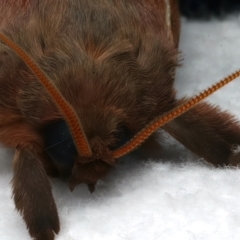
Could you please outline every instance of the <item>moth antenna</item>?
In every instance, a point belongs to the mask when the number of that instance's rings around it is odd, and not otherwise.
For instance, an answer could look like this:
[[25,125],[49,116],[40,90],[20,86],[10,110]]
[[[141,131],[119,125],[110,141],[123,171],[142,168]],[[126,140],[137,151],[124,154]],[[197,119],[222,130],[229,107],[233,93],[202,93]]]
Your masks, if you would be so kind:
[[138,133],[127,143],[118,149],[114,151],[113,152],[113,157],[115,158],[119,158],[125,155],[139,147],[151,134],[164,125],[170,121],[186,112],[190,109],[192,108],[201,101],[233,80],[240,76],[240,70],[239,70],[234,73],[215,84],[211,87],[206,90],[202,91],[202,92],[176,107],[170,111],[158,117],[152,121],[143,129]]
[[38,78],[43,86],[44,86],[49,93],[58,108],[63,115],[69,127],[71,132],[79,154],[84,157],[88,157],[92,156],[92,152],[89,144],[85,134],[83,130],[82,125],[77,115],[69,103],[67,102],[59,91],[39,67],[30,57],[27,53],[16,44],[4,35],[0,33],[0,39],[9,47],[17,53],[26,64]]

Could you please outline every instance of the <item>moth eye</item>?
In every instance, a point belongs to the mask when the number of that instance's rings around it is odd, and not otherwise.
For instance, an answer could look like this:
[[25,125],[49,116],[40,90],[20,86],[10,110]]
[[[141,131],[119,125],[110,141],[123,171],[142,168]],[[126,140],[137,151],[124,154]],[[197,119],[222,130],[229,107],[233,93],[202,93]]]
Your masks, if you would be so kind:
[[52,123],[46,127],[44,128],[43,133],[44,138],[45,150],[52,160],[64,166],[72,168],[74,164],[76,156],[78,154],[72,137],[67,125],[65,121],[62,121],[64,120]]
[[124,125],[120,125],[118,128],[118,130],[114,135],[116,139],[116,140],[115,144],[116,145],[108,147],[112,150],[115,150],[122,146],[126,143],[134,136],[132,132]]

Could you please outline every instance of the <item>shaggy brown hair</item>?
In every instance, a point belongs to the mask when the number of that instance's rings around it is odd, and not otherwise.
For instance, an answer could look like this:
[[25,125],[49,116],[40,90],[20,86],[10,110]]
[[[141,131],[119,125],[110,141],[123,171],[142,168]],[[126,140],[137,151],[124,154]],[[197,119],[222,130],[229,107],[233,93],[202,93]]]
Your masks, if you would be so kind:
[[[16,206],[23,216],[31,236],[38,240],[54,240],[54,232],[58,233],[60,228],[58,216],[48,177],[60,175],[67,171],[70,176],[69,186],[72,190],[78,183],[86,183],[93,192],[97,180],[104,177],[112,167],[104,159],[111,158],[111,150],[118,146],[123,127],[133,134],[144,128],[150,121],[175,107],[180,102],[175,98],[174,81],[175,70],[178,65],[179,14],[176,0],[18,0],[0,0],[0,31],[24,50],[44,72],[66,101],[74,110],[81,124],[92,151],[92,161],[87,163],[81,153],[76,159],[73,169],[66,169],[51,160],[44,149],[43,129],[51,123],[65,118],[51,96],[24,62],[13,50],[3,43],[0,44],[0,142],[9,147],[16,148],[14,162],[13,193]],[[232,144],[240,144],[240,126],[231,116],[208,104],[203,103],[167,124],[163,128],[194,152],[213,164],[237,164],[239,157],[231,152]],[[152,151],[151,144],[145,144],[141,147],[147,152]],[[150,138],[148,143],[154,143],[154,139]]]

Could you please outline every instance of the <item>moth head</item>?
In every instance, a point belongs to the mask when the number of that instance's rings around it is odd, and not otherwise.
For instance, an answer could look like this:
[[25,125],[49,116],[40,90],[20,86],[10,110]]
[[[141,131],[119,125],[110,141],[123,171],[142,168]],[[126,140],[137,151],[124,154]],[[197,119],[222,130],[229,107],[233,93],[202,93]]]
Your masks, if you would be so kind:
[[[60,135],[66,130],[66,139],[62,139],[53,135],[53,139],[50,140],[46,150],[53,159],[57,161],[62,157],[59,153],[61,150],[65,154],[69,165],[71,165],[72,174],[70,178],[69,186],[72,191],[75,186],[81,183],[87,184],[91,193],[93,190],[97,181],[105,176],[110,169],[117,164],[119,158],[127,154],[137,148],[154,132],[168,122],[181,115],[193,107],[201,101],[234,79],[240,76],[240,71],[237,71],[201,93],[190,99],[185,101],[174,109],[155,119],[142,129],[139,133],[134,136],[125,144],[116,149],[111,148],[105,141],[97,136],[89,140],[83,129],[81,121],[73,108],[49,79],[31,58],[18,46],[1,33],[0,34],[0,39],[7,45],[15,51],[38,78],[43,86],[44,86],[52,98],[63,117],[63,122],[51,126],[45,136],[48,140],[55,128],[59,129]],[[51,142],[57,140],[55,143]]]
[[72,191],[78,184],[84,183],[88,185],[91,192],[93,191],[95,185],[98,180],[104,178],[112,167],[116,165],[116,159],[114,159],[111,152],[124,144],[131,139],[132,135],[133,136],[129,129],[123,125],[119,125],[116,132],[110,137],[110,141],[105,141],[101,138],[97,136],[93,137],[89,142],[92,150],[93,155],[90,157],[86,157],[79,155],[70,131],[67,124],[64,120],[54,122],[46,126],[43,131],[43,134],[45,146],[45,150],[55,164],[62,166],[67,172],[71,172],[71,176],[69,182],[69,186]]

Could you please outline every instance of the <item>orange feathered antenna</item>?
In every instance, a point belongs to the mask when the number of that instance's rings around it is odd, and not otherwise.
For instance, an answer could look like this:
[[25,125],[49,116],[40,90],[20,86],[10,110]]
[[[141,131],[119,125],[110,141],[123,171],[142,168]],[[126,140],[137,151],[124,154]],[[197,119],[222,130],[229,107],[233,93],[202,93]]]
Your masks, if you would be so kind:
[[211,87],[204,91],[194,97],[193,97],[184,103],[176,107],[172,110],[155,119],[151,122],[142,130],[137,134],[127,143],[118,149],[113,152],[113,157],[115,158],[119,158],[125,155],[134,150],[142,144],[151,134],[164,125],[175,118],[181,115],[187,111],[192,108],[201,101],[219,89],[235,79],[240,76],[240,70],[239,70],[234,73],[215,84]]
[[32,71],[39,79],[41,83],[46,89],[49,93],[58,108],[64,117],[69,127],[71,132],[77,149],[80,156],[87,157],[92,157],[92,152],[87,139],[84,132],[80,121],[77,115],[71,106],[62,95],[59,91],[33,60],[29,57],[27,53],[23,50],[16,44],[9,39],[7,37],[0,33],[0,39],[8,46],[15,51]]
[[[84,132],[80,121],[77,115],[69,103],[65,100],[63,96],[32,59],[18,46],[10,40],[7,37],[0,33],[0,39],[7,45],[14,50],[37,76],[43,85],[47,90],[55,102],[55,103],[67,122],[71,132],[79,154],[84,157],[92,157],[92,152]],[[151,134],[164,125],[175,118],[181,115],[193,107],[201,101],[219,89],[235,79],[240,76],[240,70],[227,77],[217,83],[211,87],[204,91],[182,104],[176,107],[172,110],[159,117],[158,117],[151,122],[141,131],[137,134],[127,143],[118,149],[112,152],[112,156],[114,159],[119,158],[127,154],[135,149],[141,145]]]

